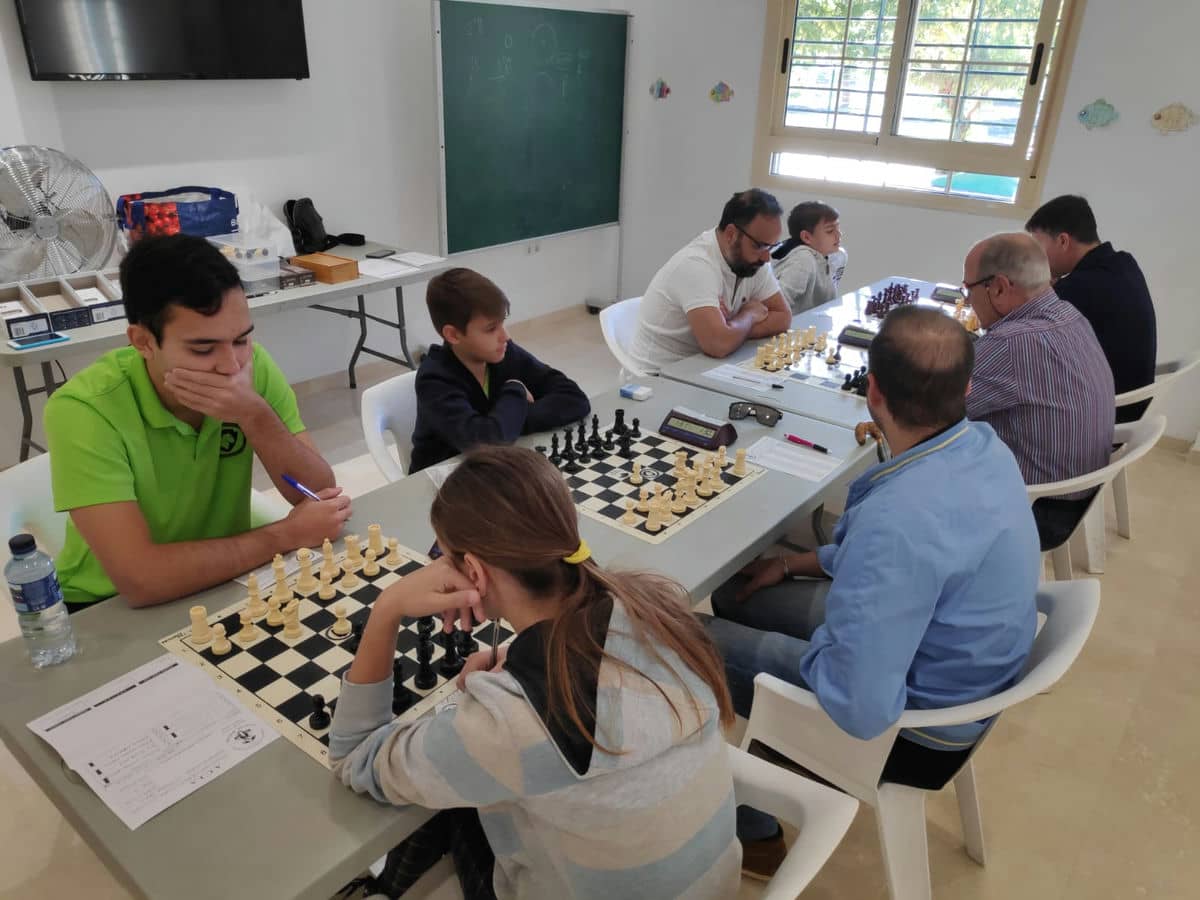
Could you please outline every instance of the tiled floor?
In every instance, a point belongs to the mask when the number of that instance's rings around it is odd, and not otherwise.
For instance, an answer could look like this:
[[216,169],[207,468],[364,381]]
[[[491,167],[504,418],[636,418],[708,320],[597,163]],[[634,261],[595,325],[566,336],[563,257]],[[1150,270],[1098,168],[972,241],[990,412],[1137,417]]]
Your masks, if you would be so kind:
[[[1054,690],[1007,712],[976,759],[989,855],[987,868],[977,867],[963,851],[952,789],[928,799],[929,844],[935,896],[946,898],[1035,898],[1039,900],[1104,900],[1192,898],[1200,881],[1200,706],[1194,699],[1200,678],[1200,608],[1195,601],[1200,575],[1193,529],[1200,506],[1200,467],[1178,449],[1159,447],[1135,467],[1131,477],[1135,538],[1126,542],[1112,530],[1099,621],[1077,665]],[[56,898],[83,894],[91,900],[128,897],[7,753],[0,750],[0,898]],[[365,459],[355,395],[336,377],[299,388],[304,419],[351,494],[359,494],[379,483],[382,476]],[[573,310],[512,327],[515,339],[547,361],[569,371],[590,394],[615,385],[616,366],[604,348],[596,318]],[[804,897],[863,900],[887,897],[873,815],[863,808],[844,841]],[[394,374],[392,366],[363,366],[359,383],[366,386]],[[15,624],[7,609],[0,620],[0,639],[15,633]],[[746,881],[738,897],[759,897],[758,885]]]

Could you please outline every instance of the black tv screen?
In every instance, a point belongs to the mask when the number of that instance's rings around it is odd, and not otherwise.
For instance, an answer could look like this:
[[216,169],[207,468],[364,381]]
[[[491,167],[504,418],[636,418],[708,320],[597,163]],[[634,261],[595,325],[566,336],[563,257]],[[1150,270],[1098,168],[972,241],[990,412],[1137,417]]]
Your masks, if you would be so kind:
[[309,74],[301,0],[15,0],[32,79],[43,80],[222,79],[308,78]]

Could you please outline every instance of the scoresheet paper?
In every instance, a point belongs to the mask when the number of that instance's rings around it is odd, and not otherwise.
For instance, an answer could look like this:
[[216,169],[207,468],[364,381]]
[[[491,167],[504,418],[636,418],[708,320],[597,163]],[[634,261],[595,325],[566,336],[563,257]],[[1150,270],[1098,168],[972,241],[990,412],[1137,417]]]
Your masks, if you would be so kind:
[[748,449],[747,458],[750,462],[806,480],[820,482],[839,466],[844,460],[830,454],[821,453],[810,448],[778,440],[764,436]]
[[204,672],[168,653],[27,724],[30,729],[49,743],[131,831],[276,739],[279,734],[216,685]]

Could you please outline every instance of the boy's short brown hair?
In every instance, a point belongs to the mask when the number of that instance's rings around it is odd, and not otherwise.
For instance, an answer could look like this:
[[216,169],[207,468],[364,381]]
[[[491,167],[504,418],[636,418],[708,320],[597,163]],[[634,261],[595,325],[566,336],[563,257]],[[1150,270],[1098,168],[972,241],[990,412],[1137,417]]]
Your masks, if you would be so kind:
[[452,325],[461,332],[465,332],[471,319],[477,316],[492,318],[503,318],[507,316],[510,308],[509,300],[500,288],[488,278],[471,269],[460,267],[447,270],[431,279],[427,287],[426,300],[432,323],[440,336],[445,325]]

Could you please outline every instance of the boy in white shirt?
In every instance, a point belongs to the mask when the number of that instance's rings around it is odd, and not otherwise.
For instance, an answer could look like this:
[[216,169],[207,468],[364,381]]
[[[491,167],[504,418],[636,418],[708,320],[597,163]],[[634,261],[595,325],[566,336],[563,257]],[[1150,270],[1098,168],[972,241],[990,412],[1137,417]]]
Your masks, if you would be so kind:
[[787,222],[790,239],[782,244],[773,254],[772,268],[793,313],[799,313],[832,300],[839,295],[839,284],[846,267],[847,253],[841,246],[841,235],[838,210],[817,200],[799,203],[790,213]]
[[729,356],[747,340],[773,336],[790,328],[792,314],[767,263],[782,233],[782,208],[773,196],[755,188],[735,194],[726,204],[717,228],[706,230],[671,257],[652,280],[642,299],[637,330],[629,352],[647,373],[656,373],[668,363],[702,352],[717,359]]

